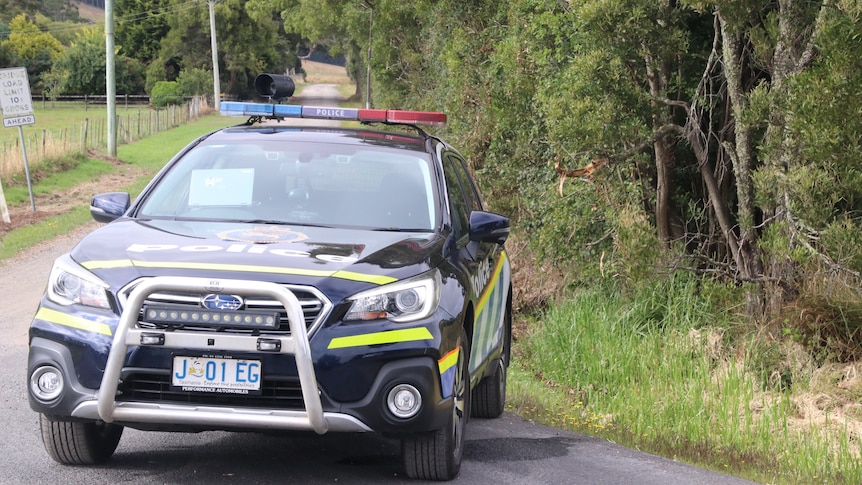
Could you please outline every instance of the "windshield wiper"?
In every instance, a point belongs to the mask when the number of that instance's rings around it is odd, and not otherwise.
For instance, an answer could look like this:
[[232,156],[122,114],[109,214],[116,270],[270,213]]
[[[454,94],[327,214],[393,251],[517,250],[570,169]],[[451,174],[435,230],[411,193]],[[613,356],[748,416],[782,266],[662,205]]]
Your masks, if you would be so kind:
[[300,226],[312,227],[329,228],[333,226],[322,224],[310,223],[302,221],[289,221],[274,219],[255,219],[253,220],[242,220],[237,222],[253,224],[281,225]]
[[381,227],[375,228],[370,229],[371,231],[390,232],[429,232],[432,230],[425,228],[412,228],[390,227]]

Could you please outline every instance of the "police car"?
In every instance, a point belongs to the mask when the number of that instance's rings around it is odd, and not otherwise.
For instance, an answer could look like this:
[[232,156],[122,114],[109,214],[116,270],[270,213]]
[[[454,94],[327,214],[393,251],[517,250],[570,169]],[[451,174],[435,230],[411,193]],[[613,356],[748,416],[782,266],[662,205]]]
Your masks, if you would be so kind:
[[[470,417],[496,418],[503,413],[510,351],[512,297],[509,262],[503,246],[510,230],[507,218],[486,211],[463,157],[449,145],[419,127],[446,123],[445,114],[394,110],[322,108],[279,104],[224,102],[221,113],[248,116],[246,123],[202,136],[180,152],[161,170],[133,203],[127,193],[108,193],[93,197],[90,210],[95,220],[107,223],[82,239],[71,252],[57,259],[29,332],[28,385],[30,407],[39,414],[43,442],[50,457],[63,464],[88,465],[107,461],[114,452],[124,429],[184,431],[218,430],[255,431],[374,432],[402,440],[405,472],[412,478],[446,480],[457,476],[463,455],[465,425]],[[290,117],[407,125],[406,131],[290,126]]]

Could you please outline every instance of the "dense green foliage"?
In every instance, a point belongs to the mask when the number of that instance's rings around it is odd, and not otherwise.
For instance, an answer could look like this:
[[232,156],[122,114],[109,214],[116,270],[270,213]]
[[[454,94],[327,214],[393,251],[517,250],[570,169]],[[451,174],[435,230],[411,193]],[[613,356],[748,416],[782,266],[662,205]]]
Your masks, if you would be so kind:
[[452,118],[446,135],[469,154],[492,209],[511,215],[540,253],[566,269],[571,283],[589,283],[599,274],[614,275],[625,285],[654,274],[654,269],[688,269],[739,284],[751,283],[748,308],[757,316],[781,311],[781,302],[807,290],[808,276],[826,271],[853,287],[862,269],[862,243],[852,235],[859,231],[859,145],[862,72],[859,68],[860,2],[644,2],[639,0],[558,2],[553,0],[400,2],[392,0],[350,3],[330,1],[281,0],[273,10],[290,12],[288,25],[318,43],[336,37],[362,60],[368,45],[369,7],[373,7],[371,74],[376,105],[446,110]]
[[[115,0],[114,5],[116,92],[123,94],[138,94],[149,91],[158,81],[177,81],[184,85],[184,90],[199,91],[197,82],[201,71],[213,72],[209,7],[207,2],[190,2],[183,0]],[[105,94],[105,35],[103,27],[91,28],[79,18],[73,4],[65,0],[50,0],[46,2],[20,2],[7,12],[0,13],[0,67],[24,66],[28,69],[33,95],[46,94],[53,97],[63,94]],[[295,49],[302,41],[299,35],[284,31],[284,21],[277,15],[252,17],[255,9],[247,8],[248,0],[224,0],[213,3],[221,88],[225,94],[244,99],[254,97],[253,80],[261,72],[281,73],[300,67]],[[188,86],[193,76],[195,86]],[[11,17],[8,12],[16,12],[17,16]],[[211,84],[206,93],[213,92]]]
[[151,92],[151,103],[154,107],[159,108],[171,105],[180,105],[183,101],[180,91],[180,84],[174,81],[159,81],[154,86]]

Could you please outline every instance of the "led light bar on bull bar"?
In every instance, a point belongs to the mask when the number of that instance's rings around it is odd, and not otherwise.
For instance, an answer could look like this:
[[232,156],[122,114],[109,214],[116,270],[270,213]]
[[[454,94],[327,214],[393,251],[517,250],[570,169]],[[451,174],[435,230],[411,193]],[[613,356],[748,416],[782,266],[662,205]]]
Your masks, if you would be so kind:
[[221,102],[220,110],[223,115],[232,116],[261,116],[269,118],[296,118],[393,123],[438,126],[446,125],[446,113],[397,110],[369,109],[358,109],[331,107],[323,107],[237,102]]

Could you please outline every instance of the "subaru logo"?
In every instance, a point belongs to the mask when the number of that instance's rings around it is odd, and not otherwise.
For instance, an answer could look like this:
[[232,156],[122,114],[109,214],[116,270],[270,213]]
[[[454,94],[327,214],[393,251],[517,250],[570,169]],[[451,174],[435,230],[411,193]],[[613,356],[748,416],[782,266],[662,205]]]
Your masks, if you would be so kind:
[[236,310],[243,306],[243,300],[241,297],[232,295],[209,294],[201,298],[201,304],[204,308],[212,310]]

